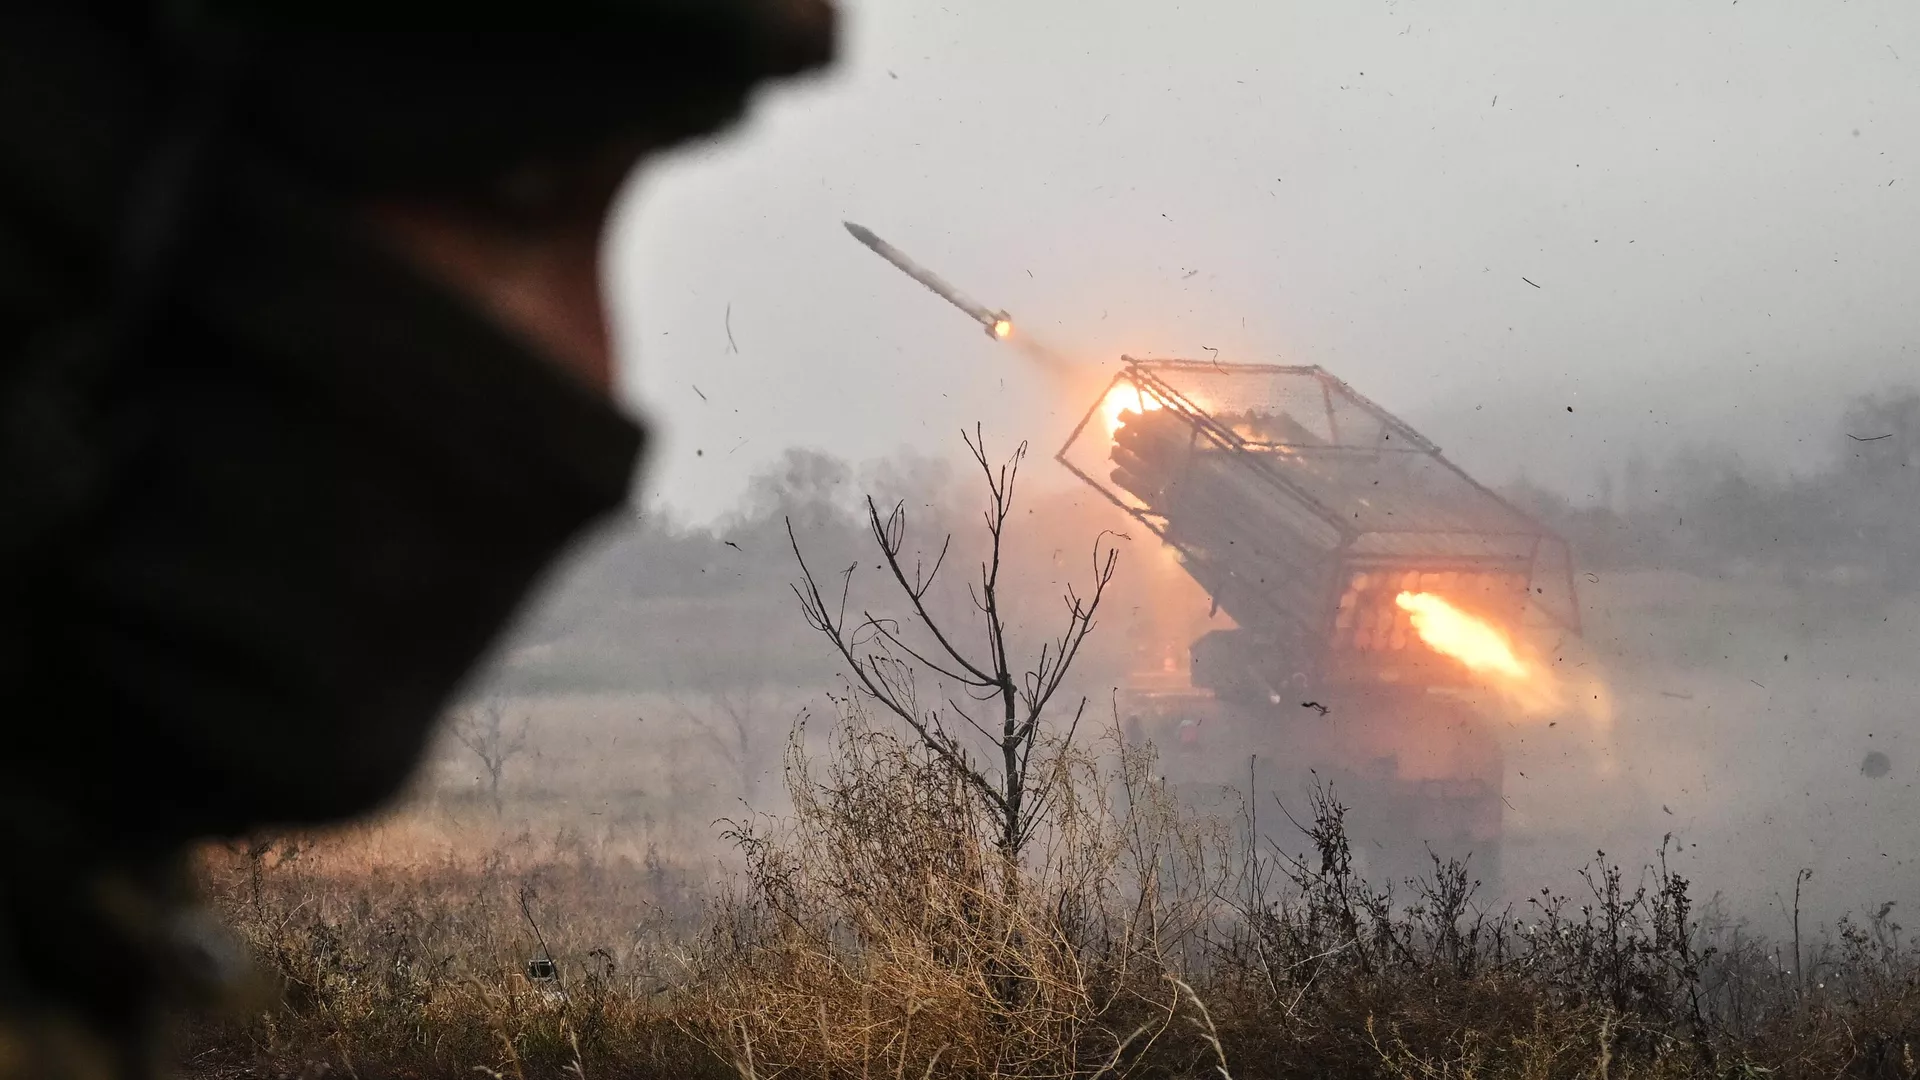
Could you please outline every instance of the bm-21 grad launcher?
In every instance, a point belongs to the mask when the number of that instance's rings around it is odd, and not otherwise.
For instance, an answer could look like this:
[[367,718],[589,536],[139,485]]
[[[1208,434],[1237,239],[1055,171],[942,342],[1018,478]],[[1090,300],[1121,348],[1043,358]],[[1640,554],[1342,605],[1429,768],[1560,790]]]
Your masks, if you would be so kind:
[[1205,634],[1190,650],[1190,689],[1129,695],[1130,723],[1199,732],[1188,754],[1214,760],[1219,780],[1247,782],[1249,760],[1263,761],[1284,798],[1315,778],[1332,783],[1351,811],[1356,850],[1379,876],[1395,879],[1431,870],[1428,854],[1473,858],[1473,875],[1491,882],[1498,869],[1504,759],[1489,717],[1468,699],[1489,681],[1551,677],[1504,654],[1478,669],[1440,648],[1446,627],[1422,626],[1422,613],[1437,605],[1494,646],[1530,630],[1579,632],[1569,548],[1561,538],[1447,461],[1430,441],[1320,367],[1123,358],[1125,366],[1077,426],[1056,459],[1176,550],[1184,569],[1235,626]]

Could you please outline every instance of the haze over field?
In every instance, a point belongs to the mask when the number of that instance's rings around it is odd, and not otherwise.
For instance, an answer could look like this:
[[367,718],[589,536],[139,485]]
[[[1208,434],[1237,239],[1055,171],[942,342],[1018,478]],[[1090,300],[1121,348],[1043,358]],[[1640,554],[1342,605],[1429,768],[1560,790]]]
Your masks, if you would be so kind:
[[1803,465],[1827,436],[1844,398],[1909,365],[1920,316],[1905,294],[1920,264],[1920,176],[1910,132],[1920,125],[1920,15],[1900,4],[1363,4],[1103,5],[1096,21],[1077,5],[989,2],[960,5],[867,4],[853,12],[847,62],[823,85],[771,102],[746,136],[661,168],[638,184],[640,212],[621,230],[612,286],[629,358],[629,391],[665,429],[647,487],[679,512],[706,519],[730,507],[753,471],[796,444],[859,460],[911,447],[950,454],[956,428],[985,418],[993,435],[1052,447],[1083,408],[846,237],[839,222],[859,221],[1071,356],[1109,367],[1121,352],[1323,364],[1418,427],[1492,483],[1525,473],[1579,496],[1638,446],[1658,455],[1692,442],[1730,446],[1766,469]]

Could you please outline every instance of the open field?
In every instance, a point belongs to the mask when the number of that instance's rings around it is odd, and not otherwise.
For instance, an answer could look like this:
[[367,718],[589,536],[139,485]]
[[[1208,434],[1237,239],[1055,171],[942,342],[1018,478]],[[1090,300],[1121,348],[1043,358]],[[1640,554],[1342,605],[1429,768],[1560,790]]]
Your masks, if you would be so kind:
[[[1284,852],[1248,852],[1231,806],[1208,816],[1169,805],[1150,765],[1102,744],[1075,802],[1010,900],[965,808],[909,798],[899,783],[908,762],[868,748],[864,771],[833,773],[851,747],[824,692],[800,686],[746,693],[555,691],[498,699],[503,744],[525,737],[501,770],[497,804],[482,759],[449,736],[407,800],[379,820],[323,837],[282,837],[206,854],[210,894],[287,991],[284,1004],[194,1027],[181,1054],[193,1076],[1202,1075],[1264,1076],[1914,1076],[1920,995],[1893,901],[1912,895],[1917,865],[1902,845],[1917,809],[1900,722],[1920,688],[1911,664],[1920,612],[1891,607],[1875,625],[1828,615],[1779,587],[1624,573],[1588,584],[1589,638],[1615,699],[1604,767],[1559,728],[1517,727],[1509,744],[1509,896],[1467,895],[1447,875],[1386,901],[1340,871],[1323,830]],[[1860,759],[1871,748],[1889,755],[1890,775],[1864,778]],[[803,762],[788,759],[788,731],[804,708]],[[552,956],[558,980],[529,978],[529,962]],[[1668,877],[1650,869],[1668,832]],[[1311,829],[1306,792],[1287,799]],[[1800,937],[1791,913],[1800,868]]]

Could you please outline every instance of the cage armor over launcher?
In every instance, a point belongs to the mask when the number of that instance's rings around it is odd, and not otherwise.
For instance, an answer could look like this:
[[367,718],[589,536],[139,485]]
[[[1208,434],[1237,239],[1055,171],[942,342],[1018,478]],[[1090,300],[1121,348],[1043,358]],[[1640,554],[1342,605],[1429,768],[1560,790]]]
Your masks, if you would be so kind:
[[1446,460],[1429,440],[1319,367],[1122,358],[1126,365],[1086,413],[1056,459],[1174,548],[1183,569],[1234,624],[1192,643],[1189,687],[1138,690],[1127,698],[1132,724],[1199,735],[1182,754],[1204,776],[1245,787],[1250,754],[1266,768],[1265,782],[1295,801],[1311,777],[1330,782],[1351,810],[1350,832],[1371,876],[1396,882],[1431,871],[1430,856],[1470,858],[1470,874],[1491,885],[1498,874],[1504,760],[1489,717],[1466,700],[1484,674],[1428,645],[1415,625],[1426,603],[1508,633],[1542,629],[1578,633],[1579,619],[1566,542]]

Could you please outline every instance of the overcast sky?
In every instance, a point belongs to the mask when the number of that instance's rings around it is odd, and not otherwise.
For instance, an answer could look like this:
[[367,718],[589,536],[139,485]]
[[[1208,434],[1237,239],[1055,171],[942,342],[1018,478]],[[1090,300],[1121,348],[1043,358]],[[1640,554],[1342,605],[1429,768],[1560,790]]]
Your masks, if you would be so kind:
[[1579,491],[1637,442],[1660,452],[1689,441],[1726,442],[1770,466],[1825,452],[1843,393],[1903,378],[1920,335],[1920,10],[1908,4],[1786,0],[1477,3],[1424,0],[950,0],[870,0],[850,7],[843,63],[830,79],[767,99],[750,126],[645,175],[617,234],[611,275],[631,398],[660,428],[647,489],[693,517],[724,511],[753,471],[796,444],[855,458],[957,449],[956,429],[980,419],[1000,442],[1027,437],[1050,452],[1089,402],[1069,393],[850,239],[841,220],[863,223],[1060,350],[1093,367],[1126,353],[1321,364],[1421,428],[1459,462],[1493,483],[1524,473]]

